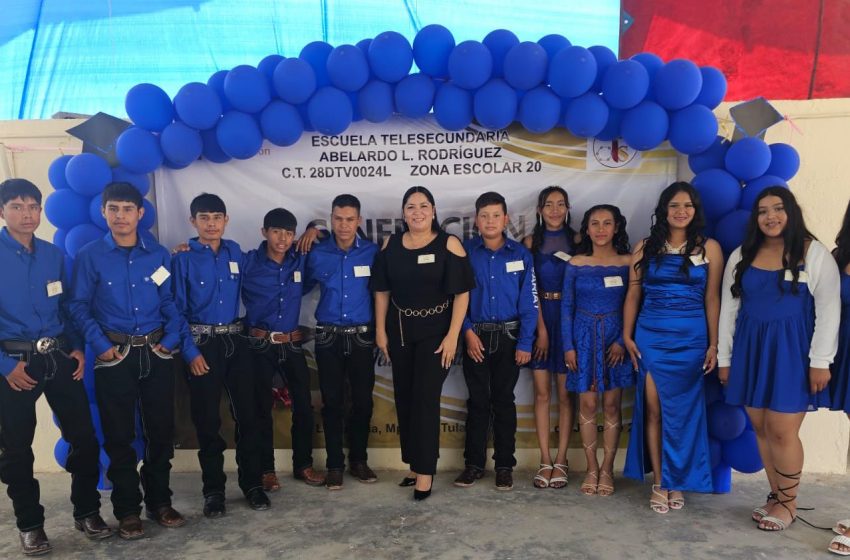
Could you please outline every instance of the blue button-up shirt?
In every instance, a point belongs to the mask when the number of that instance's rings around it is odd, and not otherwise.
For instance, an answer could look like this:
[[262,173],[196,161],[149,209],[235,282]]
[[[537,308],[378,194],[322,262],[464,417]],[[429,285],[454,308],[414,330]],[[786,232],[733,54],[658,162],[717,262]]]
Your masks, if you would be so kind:
[[473,327],[473,323],[490,322],[520,321],[519,335],[517,339],[517,349],[523,351],[531,351],[538,317],[538,304],[532,254],[521,244],[506,237],[502,247],[495,251],[488,249],[479,235],[467,241],[465,245],[475,276],[476,286],[470,293],[470,303],[463,327],[464,332]]
[[162,267],[170,273],[170,257],[167,250],[151,239],[146,239],[139,235],[136,246],[128,250],[117,245],[110,232],[105,237],[89,244],[79,251],[75,260],[70,310],[76,326],[82,332],[97,354],[102,354],[113,346],[104,333],[108,331],[136,336],[143,335],[162,327],[164,331],[160,344],[168,350],[175,350],[188,335],[188,327],[174,302],[170,275],[158,285],[151,277]]
[[[172,267],[174,296],[177,307],[189,323],[209,325],[222,325],[234,323],[239,318],[243,252],[237,242],[223,239],[217,253],[208,246],[199,242],[196,237],[188,241],[189,251],[179,253],[172,258]],[[182,346],[185,360],[190,361],[201,354],[190,337]]]
[[378,249],[376,244],[368,240],[357,237],[347,252],[339,248],[333,235],[313,247],[308,255],[306,263],[304,292],[309,292],[317,283],[320,287],[321,295],[315,312],[316,322],[342,326],[371,324],[373,316],[373,308],[369,283],[372,265]]
[[[3,287],[0,291],[0,340],[33,341],[43,337],[55,337],[65,334],[73,349],[81,350],[83,346],[81,338],[73,327],[67,311],[69,285],[67,281],[63,254],[60,249],[43,240],[33,237],[33,251],[31,252],[11,236],[5,226],[0,231],[0,267],[3,277]],[[5,376],[11,373],[19,361],[11,357],[0,348],[0,374]],[[53,296],[48,295],[48,285],[58,286],[54,282],[60,282],[63,291]]]
[[294,244],[286,254],[282,264],[279,264],[268,257],[265,240],[258,248],[249,252],[245,257],[242,284],[242,293],[248,327],[255,327],[265,330],[279,332],[292,332],[298,327],[306,256],[295,251]]

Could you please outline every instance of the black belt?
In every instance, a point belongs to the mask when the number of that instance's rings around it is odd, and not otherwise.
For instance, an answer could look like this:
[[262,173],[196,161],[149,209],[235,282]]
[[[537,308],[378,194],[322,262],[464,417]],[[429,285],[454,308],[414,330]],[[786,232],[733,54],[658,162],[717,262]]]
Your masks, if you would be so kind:
[[481,332],[488,332],[507,331],[519,328],[521,322],[517,320],[511,320],[513,321],[499,322],[488,322],[474,323],[474,328]]
[[62,335],[57,337],[43,337],[33,341],[10,340],[0,341],[0,345],[6,353],[30,353],[47,354],[54,351],[64,350],[69,348],[69,344],[67,338]]
[[193,324],[190,325],[190,330],[192,335],[209,335],[238,334],[243,332],[244,326],[240,320],[234,323],[223,325],[215,325]]
[[316,332],[322,332],[336,334],[352,335],[353,334],[362,334],[370,332],[373,328],[369,325],[365,325],[343,326],[316,324]]
[[120,345],[128,345],[132,347],[139,347],[148,345],[157,344],[163,337],[163,328],[159,328],[145,335],[128,335],[120,333],[106,331],[106,336],[113,344]]

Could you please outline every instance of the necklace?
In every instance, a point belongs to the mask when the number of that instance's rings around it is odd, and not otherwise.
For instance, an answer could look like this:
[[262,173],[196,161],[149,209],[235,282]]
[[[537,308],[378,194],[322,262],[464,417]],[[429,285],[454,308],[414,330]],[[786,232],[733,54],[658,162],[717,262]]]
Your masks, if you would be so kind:
[[678,247],[673,247],[669,242],[665,240],[664,249],[665,253],[670,254],[684,254],[685,249],[687,244],[687,241]]

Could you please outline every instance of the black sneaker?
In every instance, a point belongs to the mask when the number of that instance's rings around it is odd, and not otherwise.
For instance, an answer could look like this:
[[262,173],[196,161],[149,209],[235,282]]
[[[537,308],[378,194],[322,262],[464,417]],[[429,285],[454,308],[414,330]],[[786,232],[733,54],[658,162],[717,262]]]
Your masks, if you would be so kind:
[[325,477],[324,484],[328,490],[338,490],[342,489],[343,485],[343,469],[328,469]]
[[268,510],[271,506],[271,503],[265,491],[260,487],[250,489],[246,495],[246,499],[250,508],[256,511]]
[[224,516],[226,512],[225,499],[224,495],[220,494],[212,494],[204,498],[203,515],[208,518],[216,518]]
[[496,470],[496,476],[495,485],[497,490],[506,491],[512,490],[513,484],[512,469],[503,468]]
[[484,470],[471,465],[467,465],[454,481],[454,485],[458,487],[470,487],[474,485],[477,480],[483,478],[484,474]]
[[363,483],[372,483],[377,481],[377,477],[373,470],[368,465],[366,462],[355,462],[350,464],[349,473]]

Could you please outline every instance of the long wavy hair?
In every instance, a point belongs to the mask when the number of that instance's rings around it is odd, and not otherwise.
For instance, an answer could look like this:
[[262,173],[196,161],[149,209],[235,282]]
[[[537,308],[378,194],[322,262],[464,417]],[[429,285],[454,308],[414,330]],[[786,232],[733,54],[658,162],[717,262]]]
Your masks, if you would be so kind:
[[833,254],[842,273],[850,262],[850,202],[845,212],[841,228],[835,240],[836,245]]
[[[706,238],[703,233],[705,225],[705,219],[701,201],[698,191],[689,182],[679,181],[671,184],[662,191],[654,211],[649,236],[644,241],[641,258],[635,265],[635,270],[642,274],[646,273],[651,262],[655,261],[657,266],[660,262],[660,257],[664,252],[664,246],[668,239],[670,228],[668,220],[668,207],[673,197],[681,192],[687,193],[694,208],[694,215],[692,220],[686,228],[686,236],[685,255],[693,255],[695,249],[699,248],[699,253],[704,259]],[[679,271],[688,276],[691,263],[690,258],[683,258]]]
[[[441,230],[440,223],[437,216],[435,200],[432,193],[425,186],[413,186],[408,189],[403,196],[402,205],[402,218],[404,214],[404,207],[411,196],[416,193],[420,193],[425,196],[434,209],[434,216],[431,225],[431,229],[433,232],[437,232]],[[409,227],[404,219],[402,219],[403,224],[403,231],[405,232],[409,231]]]
[[742,279],[745,272],[752,264],[766,237],[758,224],[760,201],[769,196],[775,196],[781,199],[787,219],[782,235],[784,244],[782,260],[783,269],[776,274],[780,290],[783,290],[784,270],[790,270],[792,275],[791,293],[797,294],[799,289],[798,285],[799,275],[799,264],[805,256],[805,242],[817,239],[807,228],[799,204],[791,191],[784,187],[775,186],[764,189],[758,196],[751,212],[747,227],[747,231],[741,247],[741,261],[736,265],[734,273],[734,282],[731,288],[732,295],[737,298],[743,295]]
[[568,239],[570,246],[573,245],[576,233],[574,229],[570,226],[571,216],[569,209],[570,206],[568,193],[561,187],[556,185],[551,185],[541,190],[538,196],[536,218],[535,225],[532,234],[531,252],[535,253],[539,250],[543,243],[546,227],[541,214],[547,199],[553,193],[559,193],[563,196],[567,209],[567,216],[562,228],[563,233]]
[[576,254],[585,255],[592,255],[594,246],[589,234],[588,233],[589,222],[592,215],[596,212],[605,211],[610,212],[614,219],[616,231],[612,240],[612,245],[618,254],[626,254],[630,253],[630,246],[628,234],[626,230],[627,222],[625,218],[618,207],[610,204],[600,204],[592,207],[586,211],[583,217],[579,231],[580,240],[576,249]]

